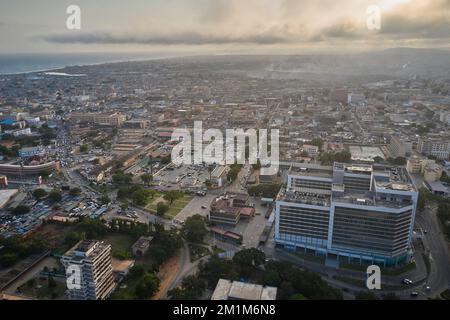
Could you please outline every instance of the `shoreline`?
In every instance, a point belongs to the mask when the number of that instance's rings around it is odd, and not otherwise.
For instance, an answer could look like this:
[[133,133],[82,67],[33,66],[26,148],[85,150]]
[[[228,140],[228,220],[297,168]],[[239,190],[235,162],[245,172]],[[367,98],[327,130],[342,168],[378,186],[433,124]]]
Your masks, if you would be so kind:
[[172,56],[165,56],[167,57],[160,56],[152,58],[150,57],[146,58],[126,59],[113,60],[109,61],[98,62],[78,64],[70,64],[58,67],[47,69],[49,68],[17,72],[5,72],[7,73],[0,72],[0,77],[5,76],[27,75],[32,74],[48,72],[53,72],[62,70],[66,68],[75,67],[81,67],[98,66],[108,64],[114,64],[132,62],[141,62],[159,60],[164,60],[174,58],[179,58],[186,57],[186,55],[174,55]]

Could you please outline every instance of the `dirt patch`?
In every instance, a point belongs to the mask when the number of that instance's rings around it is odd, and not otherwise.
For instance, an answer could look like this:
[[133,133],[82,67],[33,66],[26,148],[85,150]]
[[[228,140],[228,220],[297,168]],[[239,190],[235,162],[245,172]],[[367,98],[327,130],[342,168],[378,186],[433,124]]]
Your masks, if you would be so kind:
[[160,269],[159,275],[162,280],[161,282],[159,291],[152,297],[152,300],[159,300],[166,295],[168,289],[174,280],[178,273],[180,268],[180,263],[181,253],[175,255],[161,266]]

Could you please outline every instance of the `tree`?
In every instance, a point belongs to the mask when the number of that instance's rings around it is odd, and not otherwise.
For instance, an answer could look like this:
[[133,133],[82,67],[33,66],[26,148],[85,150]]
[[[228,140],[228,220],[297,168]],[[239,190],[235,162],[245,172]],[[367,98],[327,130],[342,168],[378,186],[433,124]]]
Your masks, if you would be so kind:
[[173,190],[171,191],[166,192],[163,198],[169,202],[169,204],[172,204],[177,200],[182,197],[183,197],[183,193],[179,191]]
[[161,217],[165,215],[169,209],[169,206],[164,202],[159,202],[157,205],[157,215]]
[[344,151],[336,153],[337,152],[327,152],[323,153],[320,157],[320,161],[321,161],[323,165],[330,165],[334,163],[335,162],[343,162],[341,163],[349,162],[351,159],[351,153],[348,151],[344,150]]
[[85,153],[89,150],[89,146],[86,144],[82,144],[84,145],[80,146],[80,151],[81,153]]
[[206,284],[203,280],[198,278],[197,276],[192,275],[184,278],[182,282],[182,287],[185,292],[188,293],[186,296],[193,299],[198,299],[206,288]]
[[132,183],[132,175],[130,174],[124,174],[123,172],[119,171],[112,176],[112,179],[115,184],[122,185],[128,185]]
[[108,195],[105,194],[103,195],[98,199],[101,204],[106,205],[110,203],[111,201],[111,200]]
[[30,207],[29,207],[25,205],[20,205],[12,209],[10,213],[13,215],[22,215],[26,214],[30,212]]
[[281,188],[281,184],[259,184],[261,185],[254,186],[249,188],[248,191],[249,195],[253,196],[257,196],[262,197],[275,199],[278,194]]
[[263,281],[263,285],[268,286],[278,287],[280,285],[281,281],[281,279],[279,275],[276,271],[272,270],[268,271],[267,271],[264,273],[262,283]]
[[305,297],[301,294],[296,294],[292,295],[289,299],[290,300],[307,300],[306,297]]
[[421,188],[419,191],[419,194],[417,207],[419,211],[423,211],[425,208],[426,202],[430,197],[432,195],[430,191],[425,188]]
[[184,300],[195,300],[194,296],[193,298],[191,294],[191,293],[184,289],[180,288],[177,288],[170,290],[167,294],[170,300],[177,300],[175,301]]
[[153,175],[149,174],[143,174],[141,177],[141,179],[143,183],[148,185],[149,184],[153,181]]
[[187,240],[193,242],[202,242],[204,238],[207,234],[208,232],[206,228],[206,222],[204,217],[200,215],[194,215],[194,216],[187,218],[184,224],[183,228],[183,232]]
[[121,210],[124,211],[128,210],[129,206],[129,203],[127,202],[123,202],[120,206]]
[[155,273],[146,273],[141,281],[136,288],[136,296],[141,300],[150,298],[157,292],[159,288],[160,282],[159,278],[157,277]]
[[44,170],[40,172],[40,176],[45,179],[49,177],[52,173],[48,170]]
[[324,142],[323,140],[319,138],[316,138],[314,139],[310,142],[309,143],[310,145],[317,146],[321,152],[323,149]]
[[240,251],[235,254],[233,258],[233,262],[237,265],[241,272],[241,275],[245,276],[249,276],[254,268],[264,263],[265,261],[265,256],[264,252],[254,248],[250,248],[252,249],[247,249]]
[[70,195],[74,197],[79,196],[81,193],[81,189],[77,187],[73,188],[69,191],[69,193]]
[[142,189],[140,189],[132,193],[132,199],[135,204],[141,206],[145,206],[147,203],[148,202],[149,194],[148,190]]
[[236,180],[242,168],[242,165],[236,164],[230,166],[230,169],[227,175],[227,180],[230,182],[232,182]]
[[40,200],[48,195],[48,193],[43,189],[37,189],[33,191],[33,195],[36,200]]
[[48,279],[48,288],[51,289],[55,288],[56,286],[56,282],[53,277],[49,276]]
[[49,199],[54,202],[60,202],[62,199],[62,195],[61,190],[57,189],[53,189],[49,194]]
[[384,161],[384,159],[382,157],[378,156],[374,157],[373,159],[375,163],[380,163]]
[[444,171],[441,177],[440,181],[446,183],[450,184],[450,178],[446,172]]

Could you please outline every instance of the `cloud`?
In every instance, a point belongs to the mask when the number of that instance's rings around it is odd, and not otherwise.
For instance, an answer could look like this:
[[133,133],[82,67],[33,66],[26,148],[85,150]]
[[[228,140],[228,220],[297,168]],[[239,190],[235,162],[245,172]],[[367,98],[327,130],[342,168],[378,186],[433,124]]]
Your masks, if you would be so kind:
[[198,33],[192,32],[190,33],[183,33],[163,35],[137,36],[119,35],[108,33],[93,33],[58,35],[45,36],[44,40],[52,43],[67,44],[128,44],[151,45],[206,45],[235,44],[260,44],[258,45],[285,43],[291,42],[288,38],[271,34],[263,33],[236,37],[223,35],[205,35]]
[[351,1],[319,0],[310,1],[288,0],[273,1],[265,0],[198,0],[190,3],[171,0],[174,11],[165,11],[168,15],[152,24],[135,29],[131,28],[127,31],[102,30],[90,32],[53,34],[42,36],[45,41],[58,44],[89,44],[182,45],[214,45],[237,44],[271,45],[284,44],[290,45],[331,41],[350,42],[354,40],[377,43],[401,40],[421,40],[425,41],[450,38],[450,0],[411,0],[399,1],[384,11],[382,17],[382,29],[378,32],[368,30],[365,23],[367,6],[374,1]]

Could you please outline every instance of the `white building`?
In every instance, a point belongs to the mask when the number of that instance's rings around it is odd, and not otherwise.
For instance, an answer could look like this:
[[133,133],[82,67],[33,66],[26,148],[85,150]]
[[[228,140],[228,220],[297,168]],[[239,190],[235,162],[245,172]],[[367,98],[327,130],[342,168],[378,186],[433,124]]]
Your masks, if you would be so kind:
[[380,263],[390,267],[407,260],[412,256],[411,242],[417,203],[418,193],[406,170],[402,168],[377,168],[367,165],[346,165],[337,163],[332,167],[305,166],[289,172],[287,188],[282,190],[277,198],[275,210],[276,216],[275,239],[277,244],[292,249],[299,249],[358,263]]
[[241,282],[227,280],[223,279],[219,279],[219,280],[212,296],[211,300],[241,300],[245,301],[272,300],[276,300],[277,292],[277,287],[265,287],[261,285],[245,283]]
[[74,284],[72,288],[68,288],[67,292],[70,299],[75,300],[103,300],[109,297],[115,287],[111,255],[111,246],[103,242],[86,240],[80,242],[71,249],[61,258],[61,262],[66,269],[66,274],[68,278],[73,276]]

